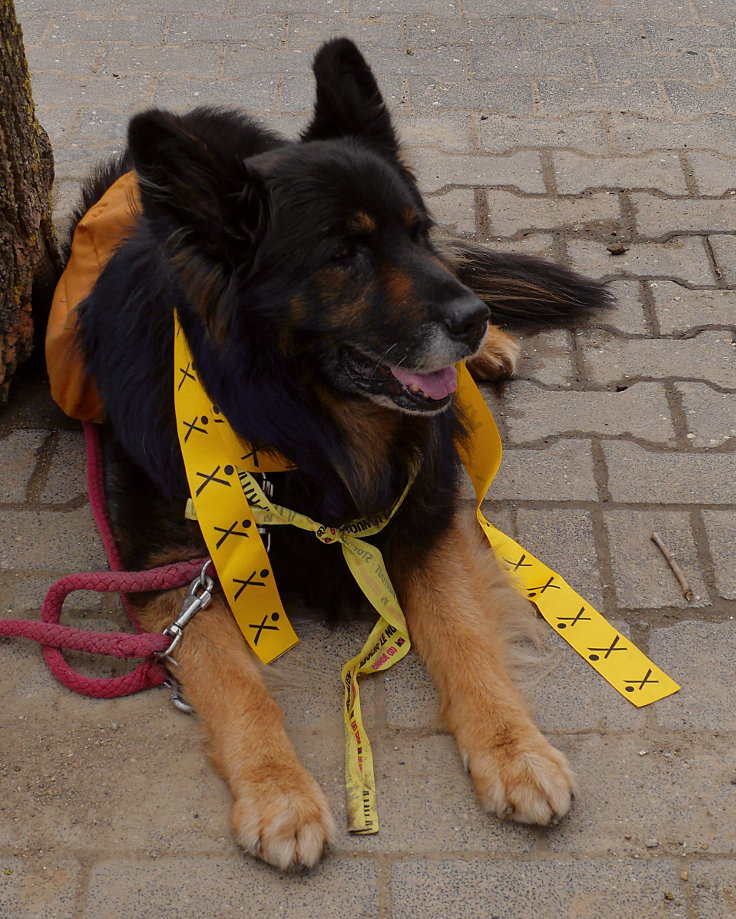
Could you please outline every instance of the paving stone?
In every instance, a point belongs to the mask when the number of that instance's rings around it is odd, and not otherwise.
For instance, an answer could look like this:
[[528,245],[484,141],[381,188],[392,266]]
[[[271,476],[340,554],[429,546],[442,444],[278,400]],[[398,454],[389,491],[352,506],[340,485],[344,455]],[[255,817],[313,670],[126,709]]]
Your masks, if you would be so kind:
[[18,430],[0,439],[0,467],[3,471],[0,487],[0,502],[21,502],[25,500],[26,492],[35,469],[38,452],[49,436],[49,432],[41,430]]
[[566,501],[597,500],[597,494],[590,443],[586,440],[572,439],[557,442],[542,450],[520,449],[505,449],[503,462],[489,492],[489,498],[496,500],[529,501],[543,500]]
[[[550,661],[540,677],[530,673],[530,684],[525,693],[532,703],[536,723],[542,731],[569,732],[594,731],[599,732],[640,729],[645,725],[645,713],[643,709],[637,709],[617,692],[579,655],[559,637],[553,639],[550,629],[546,647],[550,656]],[[575,774],[579,774],[581,768],[575,760],[576,750],[572,747],[565,751],[571,759],[571,765]],[[610,623],[625,636],[629,630],[625,622],[609,619]],[[586,601],[594,599],[595,593],[587,589],[582,592]],[[555,741],[559,745],[564,745],[567,741]]]
[[439,712],[439,694],[419,657],[412,650],[402,662],[400,667],[392,667],[385,675],[386,697],[386,717],[390,727],[432,730],[441,730],[441,722]]
[[89,42],[81,43],[61,43],[55,42],[52,47],[26,44],[25,51],[29,66],[32,72],[54,72],[82,76],[91,74],[99,51],[98,44]]
[[699,327],[711,325],[732,325],[736,320],[736,291],[722,290],[692,290],[669,281],[661,280],[648,283],[655,302],[656,314],[660,329],[663,334],[679,334]]
[[578,198],[540,197],[529,197],[502,190],[495,190],[488,193],[488,208],[492,233],[502,236],[512,236],[524,229],[552,229],[567,228],[573,231],[589,231],[610,232],[614,229],[621,231],[621,212],[617,194],[613,192],[601,192]]
[[36,116],[40,124],[48,134],[56,153],[59,145],[65,143],[70,135],[74,117],[74,111],[54,107],[38,106],[36,110]]
[[242,857],[190,857],[183,859],[160,858],[155,861],[126,859],[102,861],[93,867],[82,919],[118,919],[123,915],[132,919],[149,919],[151,903],[155,901],[158,919],[200,919],[204,903],[208,915],[231,917],[242,915],[288,915],[294,919],[304,919],[328,911],[361,919],[368,919],[375,914],[376,888],[376,868],[371,860],[332,857],[314,872],[286,875]]
[[236,102],[252,113],[266,113],[271,111],[275,98],[277,79],[274,74],[261,74],[248,76],[247,81],[199,80],[172,74],[165,74],[158,78],[152,104],[178,111],[187,111],[195,106],[205,104],[231,106]]
[[454,152],[467,152],[471,146],[469,135],[469,118],[466,114],[438,113],[431,116],[427,115],[402,115],[400,122],[397,127],[403,144],[409,147],[437,147]]
[[[329,38],[349,35],[359,46],[367,50],[372,63],[374,54],[379,55],[383,50],[404,51],[404,42],[402,20],[391,16],[383,16],[359,18],[353,17],[345,19],[331,18],[327,16],[291,14],[288,18],[288,35],[285,46],[305,50],[315,50],[321,43]],[[447,44],[457,44],[448,40]]]
[[549,148],[571,148],[594,155],[599,155],[606,145],[606,139],[598,115],[581,115],[570,118],[537,118],[498,114],[482,115],[479,125],[480,143],[483,148],[494,154],[504,154],[520,147]]
[[131,43],[108,42],[105,46],[99,62],[99,75],[114,77],[131,74],[175,73],[198,79],[214,79],[218,72],[219,58],[210,43],[193,43],[180,47],[172,44],[153,46],[143,46]]
[[553,157],[558,193],[563,194],[578,194],[587,188],[610,187],[626,188],[639,187],[653,187],[670,194],[686,194],[687,189],[680,161],[676,155],[669,153],[654,154],[644,157],[588,157],[572,152],[561,151],[553,153]]
[[736,47],[736,27],[725,28],[721,26],[696,24],[680,25],[664,22],[645,22],[643,31],[654,51],[675,51],[696,48],[713,48]]
[[88,507],[66,512],[4,511],[4,525],[0,530],[0,570],[17,568],[35,570],[98,570],[106,566],[106,559]]
[[42,502],[54,504],[64,503],[86,494],[86,455],[83,435],[79,432],[60,432],[56,444],[41,497]]
[[488,48],[476,48],[471,56],[470,66],[472,75],[477,79],[494,81],[503,78],[510,74],[519,77],[554,77],[585,82],[591,77],[587,56],[584,51],[567,49],[550,51],[522,51],[513,49],[501,50],[492,46]]
[[[641,19],[642,9],[626,0],[579,0],[580,14],[582,19],[596,22],[600,19],[613,20]],[[655,0],[647,4],[646,11],[646,19],[672,21],[678,24],[694,20],[688,0]]]
[[[719,453],[699,454],[653,451],[632,443],[621,441],[607,442],[602,444],[609,472],[609,487],[613,500],[631,503],[686,504],[728,504],[736,501],[736,483],[733,476],[733,456]],[[651,473],[656,469],[656,477]]]
[[641,236],[656,237],[685,232],[716,233],[732,231],[734,225],[734,216],[736,212],[736,201],[732,198],[714,200],[692,199],[664,199],[648,193],[637,192],[630,195],[634,210],[637,231]]
[[51,22],[48,14],[44,13],[40,14],[21,9],[19,4],[16,3],[16,15],[22,31],[22,37],[27,48],[29,45],[42,43],[44,39]]
[[727,236],[715,236],[709,237],[709,243],[713,251],[720,274],[724,281],[731,287],[736,287],[736,236]]
[[694,5],[704,22],[722,22],[731,25],[733,22],[733,11],[727,0],[694,0]]
[[724,114],[705,115],[690,121],[669,119],[665,122],[659,119],[633,118],[614,113],[609,119],[610,133],[614,146],[623,154],[640,155],[651,150],[664,149],[678,150],[683,149],[695,150],[712,148],[726,155],[736,155],[736,117]]
[[[359,848],[361,853],[433,853],[445,851],[482,851],[491,855],[519,855],[530,851],[534,844],[534,835],[528,828],[487,814],[477,798],[471,780],[465,772],[453,738],[443,733],[414,738],[404,731],[393,731],[389,737],[378,731],[372,739],[376,772],[377,807],[379,812],[380,832],[378,836],[361,837],[359,847],[342,829],[346,824],[340,803],[335,814],[340,829],[337,841],[338,849]],[[329,801],[345,799],[340,768],[334,770],[334,782],[327,789]],[[431,825],[432,832],[423,832]]]
[[[576,772],[579,787],[573,811],[547,839],[552,852],[566,855],[583,852],[589,857],[622,856],[651,859],[652,853],[646,842],[655,838],[657,861],[647,861],[664,869],[670,858],[699,853],[706,847],[714,853],[732,853],[736,847],[736,824],[732,818],[735,794],[730,789],[728,741],[716,737],[705,748],[700,738],[659,732],[649,731],[640,733],[587,735],[564,739]],[[665,898],[665,890],[677,894],[677,883],[658,883],[652,878],[652,893],[662,905],[664,912],[652,912],[653,904],[640,915],[668,916],[667,910],[676,902]],[[687,687],[680,692],[651,706],[655,715],[665,703],[681,707],[685,704],[681,697]],[[633,919],[635,912],[582,912],[586,917],[631,915]]]
[[650,81],[610,85],[596,84],[572,84],[555,79],[540,79],[537,84],[545,114],[574,114],[584,112],[601,112],[605,113],[613,111],[657,116],[662,114],[663,98],[658,83]]
[[637,23],[615,22],[605,21],[568,23],[539,18],[534,18],[524,23],[528,42],[531,49],[578,48],[614,48],[621,54],[642,52],[642,29]]
[[[665,278],[669,276],[692,285],[712,285],[714,281],[709,255],[701,238],[683,236],[661,243],[629,243],[625,253],[613,257],[604,244],[592,240],[578,239],[568,240],[567,247],[574,268],[580,272],[598,278],[619,275]],[[715,237],[714,239],[731,239],[731,237]]]
[[647,334],[649,326],[644,307],[644,299],[641,285],[638,281],[624,280],[619,280],[608,283],[607,287],[614,298],[614,305],[604,312],[597,315],[591,320],[592,324],[611,327],[620,332],[632,334]]
[[[55,572],[50,571],[44,574],[37,574],[33,572],[18,572],[6,573],[0,581],[0,595],[2,599],[0,607],[9,618],[38,618],[46,594],[55,581],[68,574],[68,569]],[[96,592],[79,590],[69,594],[64,605],[64,610],[87,611],[91,613],[100,614],[102,607],[102,595]]]
[[[413,0],[411,9],[412,13],[436,18],[447,17],[457,17],[459,10],[458,0]],[[385,0],[363,0],[360,5],[360,13],[364,16],[378,16],[388,14],[394,14],[396,10],[396,4]]]
[[[736,726],[736,703],[733,692],[734,650],[736,646],[736,623],[732,620],[724,623],[694,622],[681,622],[667,628],[654,630],[650,640],[651,655],[659,665],[682,685],[683,689],[675,696],[659,701],[654,708],[657,724],[670,729],[705,731],[732,731]],[[735,824],[732,820],[730,834],[715,850],[720,851],[734,851],[736,841],[733,837]],[[728,785],[730,774],[725,776],[721,785],[721,795],[736,794]],[[724,760],[721,768],[733,772],[732,763]],[[714,738],[708,745],[711,749],[718,749]],[[736,805],[732,796],[729,803],[732,809]]]
[[[699,152],[693,152],[688,156],[700,194],[713,196],[722,195],[736,188],[736,160],[715,154]],[[734,200],[730,198],[723,202],[724,206],[730,207],[732,214],[734,207]],[[728,228],[733,231],[733,220]]]
[[[566,916],[597,917],[614,916],[618,919],[639,919],[643,914],[649,919],[685,919],[687,911],[674,862],[583,861],[579,859],[523,860],[431,860],[412,859],[395,862],[392,873],[393,915],[396,919],[423,919],[430,914],[448,919],[475,919],[479,916],[499,917]],[[664,900],[663,891],[673,891],[672,900]]]
[[80,866],[73,860],[48,857],[32,858],[0,857],[0,898],[3,914],[8,919],[70,919],[75,914],[77,890],[80,882]]
[[572,350],[569,336],[564,330],[554,330],[527,336],[520,341],[522,348],[522,360],[516,375],[521,379],[530,380],[547,385],[570,386],[576,377],[572,364]]
[[68,12],[55,14],[52,21],[52,27],[47,37],[47,42],[52,45],[84,41],[95,42],[128,41],[148,44],[159,43],[163,40],[166,20],[164,14],[141,14],[119,17]]
[[602,384],[629,380],[639,377],[659,379],[678,378],[705,380],[724,387],[736,387],[736,365],[734,361],[734,348],[730,333],[726,331],[704,331],[690,339],[618,339],[602,329],[579,333],[579,339],[583,346],[585,363],[592,380]]
[[419,77],[408,77],[407,81],[413,111],[422,113],[448,110],[493,112],[517,115],[535,115],[535,104],[531,79],[510,79],[479,83],[475,81],[455,82],[441,79],[429,80]]
[[691,442],[694,447],[712,447],[717,446],[736,436],[736,393],[722,393],[705,384],[693,383],[676,383],[675,388],[680,394],[682,401]]
[[176,45],[187,45],[192,42],[236,42],[260,48],[279,48],[285,31],[286,16],[282,15],[251,15],[241,18],[185,13],[179,13],[174,16],[167,34],[167,42]]
[[520,508],[517,515],[518,541],[534,555],[562,576],[588,602],[600,610],[603,605],[600,575],[597,561],[592,519],[589,511],[557,508],[548,510]]
[[[530,255],[552,261],[556,260],[555,238],[549,233],[528,233],[524,232],[518,239],[511,240],[491,237],[485,241],[500,251],[511,253]],[[551,350],[564,350],[561,340],[567,341],[563,333],[559,343],[555,337],[549,338]],[[542,339],[540,333],[540,343],[548,339]],[[548,333],[552,336],[558,333]]]
[[417,171],[421,188],[426,193],[435,192],[448,185],[493,186],[512,185],[526,192],[544,192],[544,183],[539,155],[531,151],[521,151],[506,157],[447,154],[439,155],[431,151],[418,151],[416,158]]
[[505,392],[506,422],[512,444],[523,443],[562,434],[580,433],[612,436],[625,434],[659,443],[672,443],[675,436],[664,386],[654,383],[637,383],[620,392],[587,392],[571,391],[563,392],[541,389],[521,379],[508,385]]
[[675,115],[684,115],[692,117],[707,114],[736,114],[736,100],[731,86],[719,86],[707,87],[694,85],[689,83],[666,80],[664,86]]
[[[624,510],[612,509],[605,514],[605,521],[618,604],[625,609],[643,609],[669,607],[691,608],[709,606],[707,587],[701,572],[689,514],[683,511],[647,510]],[[656,531],[683,571],[694,593],[694,601],[686,601],[675,576],[650,536]],[[633,470],[616,467],[616,476],[631,475]]]
[[468,189],[454,189],[439,195],[428,197],[426,201],[435,220],[440,226],[448,228],[451,232],[467,236],[475,235],[477,229],[475,219],[475,201],[473,191]]
[[690,877],[698,919],[731,919],[736,908],[736,861],[720,859],[716,861],[697,861],[690,865]]
[[717,79],[706,51],[677,53],[643,53],[626,54],[615,48],[593,49],[592,56],[599,80],[603,83],[608,83],[625,80],[637,80],[660,79],[685,80],[695,83],[712,83]]
[[706,511],[702,512],[711,555],[715,566],[715,578],[718,591],[720,596],[727,599],[736,599],[736,571],[733,565],[733,547],[736,543],[736,514],[733,510],[723,511]]
[[574,22],[577,18],[576,11],[571,0],[514,0],[512,5],[502,0],[464,0],[464,11],[468,17],[479,17],[484,18],[488,16],[503,15],[507,16],[511,13],[517,17],[539,17],[564,22]]
[[45,106],[60,106],[74,111],[87,106],[97,106],[115,108],[128,114],[146,107],[150,102],[153,91],[153,76],[146,74],[123,75],[118,78],[108,77],[67,77],[59,74],[35,72],[32,79],[34,97],[43,99]]
[[413,17],[406,22],[406,47],[411,49],[422,48],[435,48],[449,46],[466,46],[473,48],[499,47],[503,51],[523,48],[522,26],[518,19],[509,17],[489,15],[486,19],[459,19],[437,19],[418,17]]
[[[83,112],[75,129],[69,138],[74,145],[71,151],[63,151],[68,158],[67,162],[81,163],[90,157],[90,147],[113,144],[121,148],[124,146],[129,118],[128,114],[104,108],[91,108]],[[79,169],[71,173],[76,178],[79,174]],[[65,161],[61,159],[62,167]]]

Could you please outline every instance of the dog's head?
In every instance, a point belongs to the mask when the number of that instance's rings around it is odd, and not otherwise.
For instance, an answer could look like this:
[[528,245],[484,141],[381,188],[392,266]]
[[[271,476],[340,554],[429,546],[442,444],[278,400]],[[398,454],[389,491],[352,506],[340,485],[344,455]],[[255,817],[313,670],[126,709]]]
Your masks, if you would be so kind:
[[449,269],[430,240],[431,220],[411,174],[402,160],[393,126],[371,70],[355,46],[345,38],[324,44],[314,60],[317,96],[313,118],[298,142],[286,143],[243,118],[228,123],[225,114],[201,109],[182,118],[156,110],[135,117],[130,125],[130,150],[140,179],[144,212],[155,232],[165,239],[182,286],[216,347],[229,348],[246,337],[263,336],[264,347],[269,339],[297,377],[328,388],[336,397],[364,397],[389,408],[417,414],[431,414],[445,409],[456,386],[455,364],[477,353],[487,329],[488,309]]

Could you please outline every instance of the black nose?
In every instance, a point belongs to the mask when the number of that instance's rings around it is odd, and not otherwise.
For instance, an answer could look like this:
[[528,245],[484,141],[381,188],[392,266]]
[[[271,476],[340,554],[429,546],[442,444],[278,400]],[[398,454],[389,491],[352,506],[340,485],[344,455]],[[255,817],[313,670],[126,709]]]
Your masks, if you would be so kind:
[[458,298],[449,303],[443,312],[443,321],[449,333],[455,339],[475,345],[484,333],[490,314],[489,308],[480,300],[472,295],[466,295]]

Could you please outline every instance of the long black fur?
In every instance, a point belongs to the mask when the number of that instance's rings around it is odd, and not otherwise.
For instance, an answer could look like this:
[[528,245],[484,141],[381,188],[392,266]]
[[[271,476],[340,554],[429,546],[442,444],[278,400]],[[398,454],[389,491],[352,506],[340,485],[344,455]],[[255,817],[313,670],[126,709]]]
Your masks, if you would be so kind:
[[[430,549],[451,517],[458,491],[458,461],[454,441],[463,425],[453,406],[428,418],[404,415],[397,431],[390,429],[389,460],[368,485],[358,477],[349,441],[320,395],[330,389],[332,350],[341,333],[324,313],[314,279],[324,264],[342,265],[355,243],[336,240],[330,228],[344,216],[344,203],[380,214],[398,195],[420,214],[420,236],[431,224],[413,178],[401,159],[394,129],[370,69],[351,41],[339,38],[322,47],[316,58],[317,100],[314,116],[299,142],[288,142],[239,112],[202,108],[180,117],[155,109],[132,119],[127,152],[101,168],[86,185],[78,217],[132,164],[138,175],[144,208],[133,234],[113,256],[79,312],[85,363],[103,398],[107,415],[105,443],[109,503],[127,566],[146,566],[174,548],[184,558],[204,550],[196,526],[182,519],[187,490],[176,434],[173,401],[173,310],[177,309],[206,389],[244,440],[282,452],[299,470],[273,475],[277,501],[331,526],[387,509],[405,486],[412,461],[421,452],[421,470],[401,510],[376,541],[390,554],[391,544],[411,542],[419,556]],[[490,253],[468,242],[452,241],[439,250],[420,240],[430,255],[451,264],[460,280],[480,293],[497,316],[511,324],[564,322],[606,303],[601,286],[538,260]],[[292,528],[280,527],[273,535],[271,561],[280,587],[333,614],[360,598],[339,554]],[[454,298],[458,282],[439,270],[427,280]],[[375,302],[372,334],[393,322]],[[284,348],[281,341],[287,325],[299,347]]]

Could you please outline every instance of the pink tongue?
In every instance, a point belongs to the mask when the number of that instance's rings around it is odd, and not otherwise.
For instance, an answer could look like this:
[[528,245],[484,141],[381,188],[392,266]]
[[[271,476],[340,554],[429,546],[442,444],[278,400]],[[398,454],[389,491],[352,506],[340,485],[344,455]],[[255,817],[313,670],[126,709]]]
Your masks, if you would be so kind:
[[408,372],[399,367],[390,367],[391,373],[405,386],[409,387],[413,386],[418,387],[429,399],[442,400],[457,389],[457,372],[455,366],[449,366],[433,372],[424,374]]

